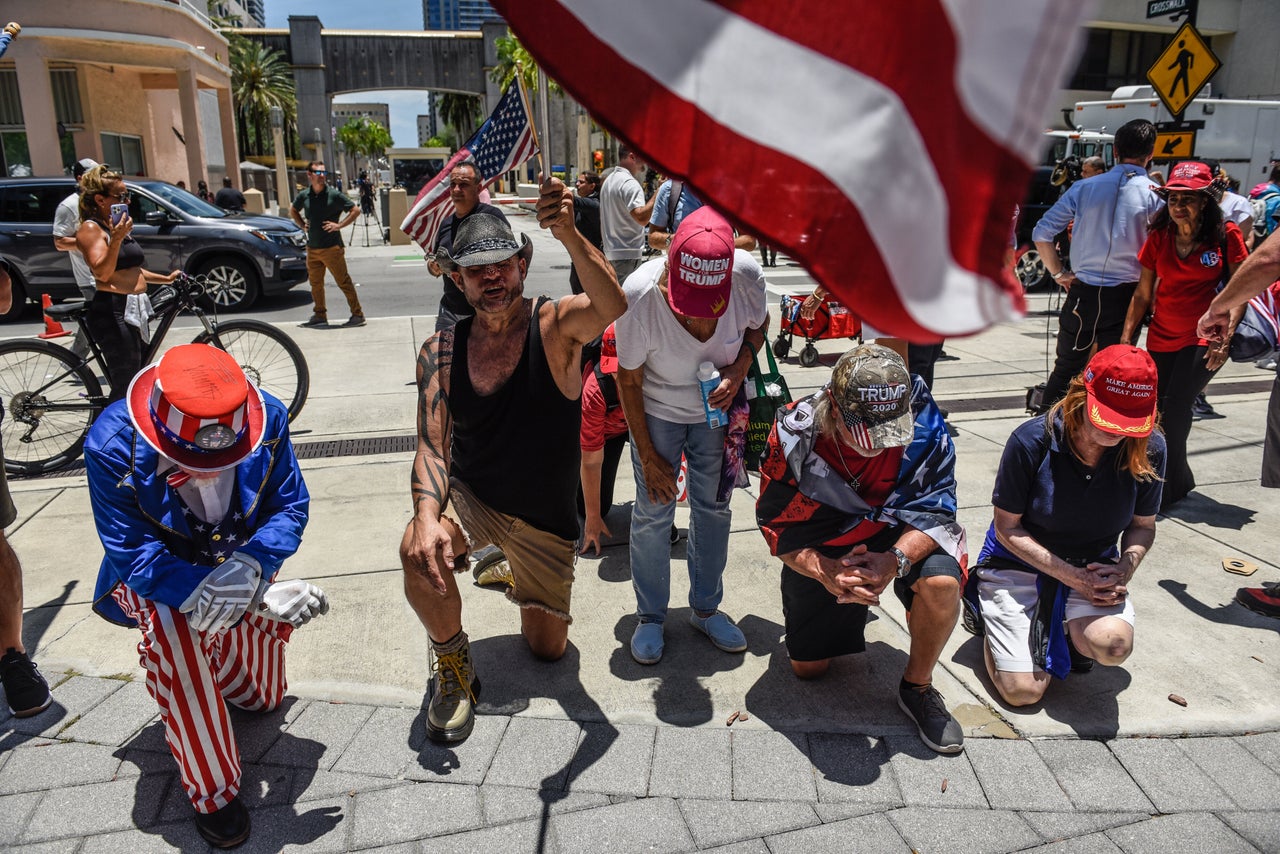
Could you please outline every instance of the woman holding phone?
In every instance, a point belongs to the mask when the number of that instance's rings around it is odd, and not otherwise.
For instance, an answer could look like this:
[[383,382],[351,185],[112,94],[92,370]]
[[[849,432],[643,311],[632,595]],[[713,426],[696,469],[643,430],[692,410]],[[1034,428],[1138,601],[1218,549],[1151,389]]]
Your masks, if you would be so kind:
[[110,387],[109,402],[123,398],[132,379],[142,366],[142,331],[124,320],[129,296],[146,294],[147,284],[172,282],[179,274],[179,270],[166,275],[143,269],[144,254],[142,248],[131,236],[133,222],[129,214],[129,194],[121,176],[102,165],[83,174],[80,202],[81,224],[76,235],[77,245],[93,273],[97,290],[87,316],[89,328],[102,350],[106,365]]

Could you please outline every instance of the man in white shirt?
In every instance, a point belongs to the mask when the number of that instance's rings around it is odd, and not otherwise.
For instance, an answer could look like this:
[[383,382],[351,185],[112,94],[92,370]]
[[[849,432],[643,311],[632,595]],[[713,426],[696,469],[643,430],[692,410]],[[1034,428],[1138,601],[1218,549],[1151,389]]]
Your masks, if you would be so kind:
[[[92,301],[96,292],[96,286],[91,269],[77,247],[75,236],[80,223],[79,203],[80,199],[80,186],[76,191],[61,202],[56,210],[53,231],[56,249],[69,254],[76,284],[86,301]],[[73,164],[73,174],[78,183],[87,171],[100,165],[92,159],[84,158]],[[88,347],[83,331],[78,331],[71,347],[72,352],[79,356],[87,355]]]
[[619,149],[619,165],[604,173],[600,191],[600,212],[604,255],[613,268],[620,284],[641,264],[644,244],[644,228],[649,222],[656,196],[645,201],[643,189],[637,179],[646,166],[633,150],[622,145]]

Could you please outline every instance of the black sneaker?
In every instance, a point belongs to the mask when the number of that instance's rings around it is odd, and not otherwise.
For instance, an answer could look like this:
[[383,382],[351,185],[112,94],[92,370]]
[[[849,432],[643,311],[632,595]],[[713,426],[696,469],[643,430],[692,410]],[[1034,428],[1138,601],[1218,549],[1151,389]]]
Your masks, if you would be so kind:
[[47,709],[52,703],[49,685],[25,652],[19,652],[10,647],[0,659],[0,675],[10,710],[15,717],[22,718],[33,716]]
[[944,697],[930,684],[922,689],[900,687],[898,701],[900,708],[915,722],[920,737],[928,747],[937,752],[947,754],[960,753],[963,748],[963,734],[960,726],[946,709]]
[[1096,663],[1095,660],[1078,651],[1073,642],[1069,633],[1066,634],[1067,642],[1071,664],[1070,671],[1074,673],[1086,673],[1091,671]]
[[196,813],[195,822],[197,831],[211,846],[222,849],[233,848],[245,842],[249,836],[251,828],[249,812],[236,795],[225,807],[212,813]]
[[313,314],[306,322],[299,324],[299,328],[322,328],[328,326],[327,317],[317,314]]
[[1207,400],[1203,392],[1194,399],[1192,407],[1192,414],[1193,420],[1210,419],[1222,418]]
[[981,637],[985,636],[985,625],[980,611],[966,598],[962,597],[962,625],[964,630],[977,637]]

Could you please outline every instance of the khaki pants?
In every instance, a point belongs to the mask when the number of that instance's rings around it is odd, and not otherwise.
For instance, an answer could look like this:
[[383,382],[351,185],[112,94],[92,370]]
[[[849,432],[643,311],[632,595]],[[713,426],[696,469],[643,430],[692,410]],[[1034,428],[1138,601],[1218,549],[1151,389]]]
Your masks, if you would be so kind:
[[341,246],[325,248],[307,248],[307,269],[314,305],[313,313],[323,318],[327,316],[326,300],[324,288],[325,270],[329,271],[346,298],[352,315],[363,315],[354,284],[349,274],[345,260],[345,248]]

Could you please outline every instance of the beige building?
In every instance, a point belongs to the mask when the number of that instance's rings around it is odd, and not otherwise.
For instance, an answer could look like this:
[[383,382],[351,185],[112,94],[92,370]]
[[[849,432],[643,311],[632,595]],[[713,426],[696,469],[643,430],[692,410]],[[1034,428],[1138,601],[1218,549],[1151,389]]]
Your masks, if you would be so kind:
[[210,27],[201,2],[160,0],[75,0],[71,3],[42,0],[5,0],[4,19],[19,21],[24,29],[0,61],[0,138],[4,175],[62,175],[77,158],[89,157],[127,172],[175,182],[183,179],[192,189],[199,179],[217,187],[225,173],[239,184],[227,41]]

